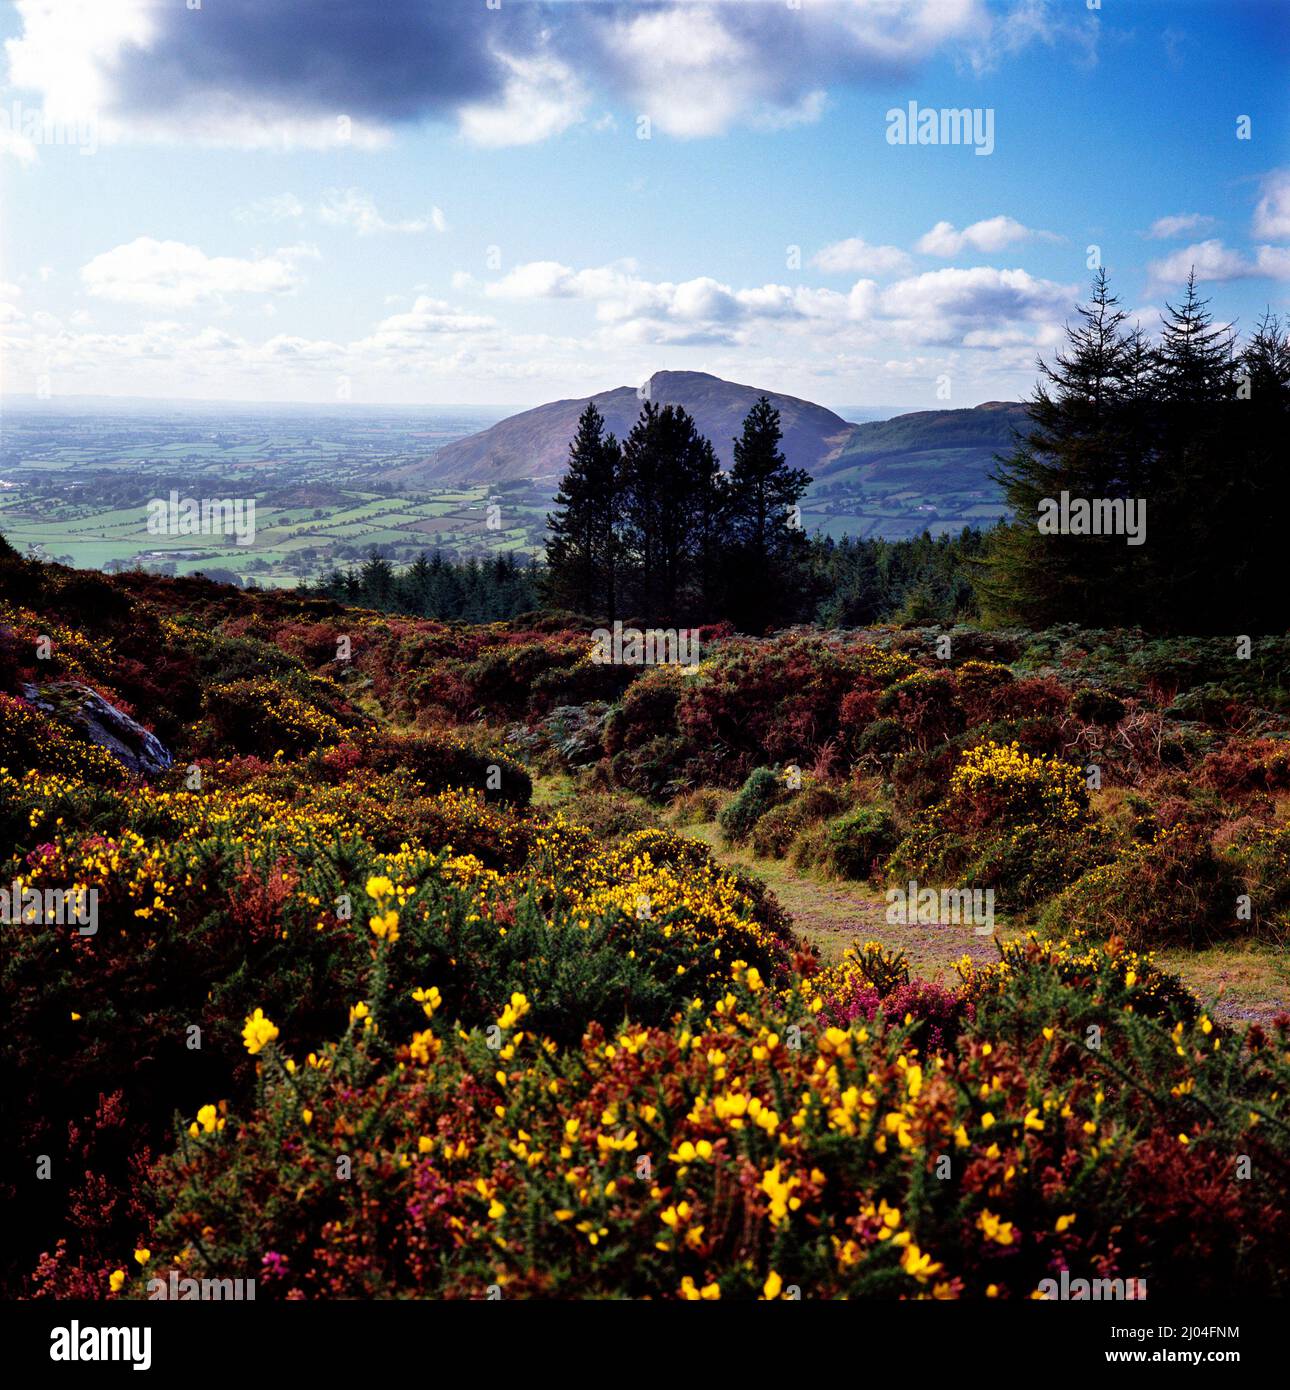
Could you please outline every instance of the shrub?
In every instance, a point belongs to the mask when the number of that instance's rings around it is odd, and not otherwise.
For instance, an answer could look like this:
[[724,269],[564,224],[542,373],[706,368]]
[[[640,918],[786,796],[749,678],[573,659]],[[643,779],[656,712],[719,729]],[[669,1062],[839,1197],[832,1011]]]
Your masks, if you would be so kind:
[[1252,930],[1283,941],[1290,930],[1290,827],[1281,825],[1255,828],[1243,835],[1223,852],[1223,858],[1233,866],[1239,877],[1239,883],[1249,900],[1248,922]]
[[633,833],[654,827],[657,823],[656,816],[634,799],[612,790],[589,790],[579,787],[562,807],[563,814],[576,823],[587,828],[598,841],[613,842]]
[[111,785],[118,783],[129,776],[123,764],[109,753],[48,716],[24,700],[0,694],[0,764],[14,775],[31,771],[68,774]]
[[856,745],[857,757],[862,761],[886,767],[906,743],[905,728],[896,720],[889,717],[876,720],[865,727]]
[[797,836],[808,827],[837,814],[845,804],[843,794],[824,783],[810,780],[784,800],[764,813],[754,824],[750,837],[753,850],[758,856],[780,858],[785,856]]
[[1031,822],[1074,829],[1086,820],[1089,812],[1088,790],[1081,770],[1066,762],[1032,757],[1015,744],[1009,746],[988,743],[965,752],[950,781],[950,808],[958,824],[975,827],[1001,823],[1010,825]]
[[997,717],[1008,701],[1008,696],[1015,679],[1008,667],[992,662],[973,659],[963,662],[955,671],[955,682],[959,699],[971,724],[987,722]]
[[[1009,942],[996,942],[1000,961],[983,965],[966,957],[956,968],[962,982],[962,994],[975,1005],[977,1028],[1020,1038],[1029,1029],[1044,1037],[1059,1017],[1075,1039],[1080,1037],[1089,1021],[1097,1021],[1100,1032],[1107,1019],[1118,1019],[1125,1013],[1171,1025],[1174,1036],[1206,1017],[1200,1002],[1179,978],[1158,966],[1153,953],[1129,949],[1116,937],[1103,944],[1077,930],[1068,936],[1043,940],[1036,931]],[[1213,1026],[1203,1029],[1204,1037],[1213,1032]]]
[[903,810],[923,809],[941,800],[946,794],[955,765],[957,752],[947,744],[928,751],[911,750],[899,754],[892,760],[889,771],[891,790],[897,805]]
[[874,940],[848,947],[839,961],[820,970],[812,979],[812,987],[821,1000],[824,1013],[831,1022],[839,1016],[837,1011],[849,1009],[852,998],[858,993],[870,991],[879,998],[910,982],[909,960],[903,951],[887,949]]
[[924,980],[912,980],[893,989],[882,1001],[882,1009],[895,1023],[913,1028],[912,1036],[924,1054],[931,1056],[953,1050],[963,1029],[974,1016],[974,1005],[959,992],[950,990],[938,983]]
[[901,837],[891,814],[885,807],[868,805],[858,807],[830,822],[826,831],[824,864],[830,872],[844,878],[865,879],[871,877],[897,844]]
[[[1200,1187],[1219,1210],[1211,1215],[1190,1196],[1206,1165],[1162,1166],[1159,1147],[1120,1122],[1139,1101],[1130,1087],[1103,1089],[1046,1056],[1039,1042],[972,1047],[953,1059],[934,1087],[913,1072],[898,1029],[877,1040],[860,1028],[839,1029],[803,1052],[755,1060],[754,1045],[726,1023],[702,1021],[697,1048],[681,1049],[670,1030],[640,1028],[613,1038],[594,1031],[568,1061],[521,1039],[502,1068],[479,1036],[434,1032],[394,1072],[370,1054],[361,1033],[288,1078],[270,1050],[257,1103],[237,1124],[183,1138],[159,1174],[167,1215],[153,1242],[156,1270],[172,1268],[198,1228],[208,1274],[231,1274],[272,1252],[265,1288],[272,1297],[471,1296],[494,1284],[513,1297],[757,1298],[796,1283],[828,1297],[996,1292],[1024,1299],[1058,1266],[1143,1277],[1155,1296],[1198,1286],[1210,1293],[1283,1288],[1286,1276],[1277,1243],[1287,1229],[1271,1179]],[[1224,1071],[1205,1057],[1175,1057],[1134,1027],[1133,1079],[1159,1064],[1150,1092],[1166,1096],[1164,1123],[1217,1153],[1240,1124],[1229,1104],[1216,1121],[1166,1090],[1188,1080],[1208,1094]],[[813,1096],[787,1158],[775,1134],[782,1122],[774,1073],[786,1094]],[[965,1174],[955,1188],[918,1180],[938,1152],[955,1152]],[[344,1201],[332,1176],[335,1143],[342,1136],[356,1163]],[[1128,1215],[1150,1190],[1149,1175],[1166,1181],[1150,1198],[1157,1220],[1145,1229]],[[864,1143],[887,1112],[899,1119],[899,1143]],[[227,1199],[232,1192],[268,1195],[282,1187],[300,1194],[293,1204]],[[840,1050],[845,1071],[835,1082],[812,1062]],[[732,1096],[714,1072],[737,1067],[748,1088]],[[758,1122],[731,1127],[729,1108],[755,1103]],[[641,1151],[664,1153],[649,1181],[636,1172]],[[761,1240],[736,1243],[723,1232],[764,1230]],[[1253,1057],[1233,1070],[1238,1077],[1258,1074]],[[1045,1066],[1045,1094],[1032,1090],[1038,1066]]]
[[682,794],[673,801],[671,811],[674,822],[680,826],[709,823],[716,820],[728,796],[716,788],[700,788]]
[[1182,721],[1194,721],[1219,727],[1228,726],[1243,705],[1241,699],[1224,685],[1210,682],[1179,693],[1164,711],[1166,718]]
[[[804,1033],[800,1049],[784,1045],[789,1022],[807,1010],[806,995],[780,1002],[737,971],[722,1010],[691,1010],[673,1025],[590,1029],[574,1046],[551,1049],[543,1039],[531,997],[516,992],[494,1016],[507,1044],[500,1058],[479,1030],[461,1035],[446,1003],[411,1033],[356,1017],[344,1040],[285,1070],[302,1047],[286,1029],[261,1052],[255,1092],[190,1124],[156,1173],[162,1219],[149,1238],[152,1274],[192,1265],[193,1232],[201,1232],[201,1270],[212,1277],[265,1268],[264,1297],[470,1297],[495,1284],[512,1297],[759,1298],[796,1284],[828,1297],[907,1295],[1030,1297],[1053,1272],[1144,1279],[1153,1296],[1281,1292],[1290,1286],[1290,1225],[1280,1191],[1287,1166],[1285,1035],[1216,1048],[1212,1021],[1154,986],[1148,966],[1128,953],[1025,944],[998,965],[969,974],[962,993],[905,989],[910,1025],[892,1011],[881,1034],[861,1019]],[[954,1154],[958,1183],[929,1183],[925,1177],[942,1154]],[[1238,1182],[1225,1155],[1250,1151],[1252,1177]],[[337,1144],[354,1159],[344,1188],[334,1180]],[[930,1034],[944,1022],[958,1040],[937,1053]],[[1096,1022],[1103,1046],[1090,1052],[1084,1040]],[[122,1293],[143,1296],[137,1276]]]
[[629,749],[623,748],[610,759],[610,770],[613,780],[619,785],[657,802],[667,801],[688,784],[692,753],[689,744],[682,738],[674,736],[657,736]]
[[1095,867],[1050,902],[1041,914],[1040,925],[1053,932],[1080,931],[1095,937],[1116,937],[1133,946],[1179,943],[1198,946],[1249,928],[1237,920],[1239,885],[1234,865],[1216,855],[1203,828],[1181,823],[1159,833],[1150,843],[1129,845],[1113,861]]
[[1091,820],[1087,787],[1079,770],[1068,763],[1030,756],[1015,745],[985,744],[966,751],[952,774],[946,799],[918,816],[890,857],[887,872],[916,878],[1005,891],[1010,908],[1027,906],[1077,877],[1095,860],[1098,837]]
[[673,666],[660,666],[645,670],[628,688],[618,706],[611,710],[605,731],[604,744],[606,753],[612,756],[658,738],[673,738],[677,735],[676,712],[685,679],[678,668]]
[[1125,716],[1126,707],[1123,701],[1110,692],[1099,688],[1085,688],[1076,692],[1071,701],[1071,712],[1083,722],[1109,726],[1117,725]]
[[923,751],[960,733],[967,724],[963,708],[957,703],[955,679],[949,672],[920,670],[888,687],[879,698],[877,708],[881,716],[895,720],[916,748]]
[[456,732],[439,732],[432,734],[387,734],[368,743],[361,754],[364,764],[382,773],[404,768],[431,793],[452,789],[474,790],[487,801],[527,806],[531,800],[532,784],[528,772],[512,758],[494,749],[475,746]]
[[1197,770],[1196,780],[1212,786],[1228,797],[1260,791],[1275,792],[1290,790],[1290,739],[1283,738],[1232,739],[1222,747],[1206,755]]
[[680,835],[669,829],[661,827],[648,827],[629,833],[613,851],[613,861],[622,866],[641,856],[647,856],[653,864],[683,871],[707,872],[718,867],[710,849],[701,841]]
[[[566,673],[587,655],[587,639],[570,633],[529,640],[519,635],[480,650],[474,660],[463,665],[460,675],[468,691],[471,704],[487,714],[502,718],[517,718],[532,706],[545,708],[555,703],[568,702],[569,689],[554,677],[557,672]],[[602,685],[590,693],[602,696],[607,692]]]
[[259,677],[208,687],[203,702],[205,733],[199,744],[202,750],[225,755],[233,752],[271,757],[277,754],[295,755],[340,742],[359,721],[352,718],[344,720],[271,678]]
[[911,878],[925,883],[947,883],[966,888],[996,889],[1001,895],[1000,911],[1014,912],[1045,900],[1058,888],[1075,880],[1098,859],[1098,843],[1090,831],[1067,832],[1031,823],[1012,828],[958,832],[948,828],[934,810],[915,820],[886,863],[887,875],[900,879]]
[[576,769],[598,762],[602,752],[602,740],[610,709],[604,703],[593,702],[577,705],[562,705],[554,709],[541,721],[540,728],[563,764]]
[[765,767],[753,770],[735,797],[726,804],[720,813],[719,822],[724,839],[728,844],[737,845],[747,841],[760,817],[787,795],[780,774]]

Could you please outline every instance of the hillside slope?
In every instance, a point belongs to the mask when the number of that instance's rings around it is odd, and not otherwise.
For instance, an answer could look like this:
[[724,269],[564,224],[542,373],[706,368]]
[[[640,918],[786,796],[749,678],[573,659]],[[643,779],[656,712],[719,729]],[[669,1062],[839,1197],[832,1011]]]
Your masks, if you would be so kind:
[[584,398],[556,401],[517,414],[481,432],[443,447],[423,463],[399,470],[394,476],[410,481],[489,483],[544,477],[555,481],[563,471],[577,421],[589,399],[595,403],[613,433],[623,439],[639,416],[643,399],[682,406],[696,418],[700,431],[711,439],[724,466],[731,463],[731,443],[751,405],[765,394],[780,412],[785,452],[791,464],[817,474],[836,456],[855,427],[821,405],[766,389],[733,383],[706,373],[659,371],[650,378],[646,393],[625,386]]
[[826,463],[809,490],[803,509],[808,530],[820,530],[835,538],[845,535],[899,539],[920,535],[925,528],[934,534],[953,533],[968,525],[990,526],[1007,511],[999,486],[991,478],[996,456],[1012,451],[1016,433],[1026,429],[1026,406],[1015,402],[990,402],[968,409],[917,412],[855,425],[841,451]]
[[[990,525],[1007,511],[998,487],[989,477],[998,454],[1009,452],[1026,423],[1026,407],[1020,402],[988,402],[974,408],[915,412],[858,424],[812,402],[698,372],[656,372],[647,385],[650,399],[683,406],[712,441],[724,466],[730,466],[732,441],[751,405],[764,393],[780,411],[784,452],[791,466],[805,468],[814,479],[802,506],[807,529],[833,535],[883,536],[892,539],[957,531],[966,525]],[[426,459],[400,468],[389,476],[415,486],[513,487],[527,484],[538,511],[553,494],[567,462],[568,446],[588,400],[594,401],[612,432],[623,439],[639,416],[643,394],[624,386],[589,397],[552,402],[510,417],[485,430],[446,445]]]

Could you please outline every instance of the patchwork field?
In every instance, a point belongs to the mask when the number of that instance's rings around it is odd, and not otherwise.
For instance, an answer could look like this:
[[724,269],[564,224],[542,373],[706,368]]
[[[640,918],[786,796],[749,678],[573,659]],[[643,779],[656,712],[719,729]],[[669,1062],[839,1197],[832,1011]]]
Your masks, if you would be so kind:
[[[439,487],[389,480],[435,448],[494,419],[495,413],[364,418],[221,415],[203,418],[63,414],[53,411],[7,413],[0,457],[0,528],[22,552],[87,569],[135,568],[175,575],[204,573],[270,588],[288,587],[363,560],[375,547],[395,564],[407,564],[425,548],[456,560],[505,552],[525,557],[542,553],[555,484],[553,479]],[[844,536],[899,538],[956,533],[968,525],[987,526],[1004,513],[996,487],[985,478],[991,450],[951,448],[893,460],[866,456],[815,481],[803,500],[802,523],[808,533],[839,539]],[[148,501],[168,498],[173,488],[180,497],[252,498],[257,506],[254,543],[244,546],[225,536],[152,535],[147,530]]]
[[[207,573],[265,587],[288,587],[363,560],[375,546],[394,563],[408,563],[424,549],[438,549],[450,560],[500,551],[536,554],[544,543],[548,493],[526,486],[413,489],[387,482],[386,475],[410,456],[417,457],[494,417],[489,412],[367,419],[238,416],[230,413],[178,426],[174,418],[112,417],[8,412],[0,458],[0,528],[21,552],[87,569],[139,568],[165,574]],[[231,536],[151,534],[147,525],[149,500],[169,498],[172,489],[182,498],[237,498],[255,501],[255,539],[244,546]]]

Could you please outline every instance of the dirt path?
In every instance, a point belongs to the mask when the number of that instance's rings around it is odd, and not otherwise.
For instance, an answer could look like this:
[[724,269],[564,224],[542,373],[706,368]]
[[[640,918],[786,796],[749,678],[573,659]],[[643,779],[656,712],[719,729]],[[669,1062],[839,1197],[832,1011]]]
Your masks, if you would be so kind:
[[[796,872],[790,862],[756,857],[747,848],[732,849],[723,845],[716,822],[684,827],[680,832],[705,843],[720,862],[749,869],[764,880],[793,918],[799,933],[817,945],[826,960],[836,960],[854,940],[875,940],[906,952],[914,975],[954,984],[954,964],[965,955],[984,961],[998,959],[994,937],[975,935],[969,927],[888,925],[885,899],[868,885],[849,882],[828,883]],[[1290,1011],[1290,959],[1284,951],[1257,943],[1241,942],[1195,950],[1158,951],[1158,964],[1180,976],[1202,999],[1213,1002],[1214,1015],[1230,1023],[1270,1022],[1277,1014]],[[1001,923],[997,933],[1004,941],[1020,933]]]
[[[965,955],[988,962],[999,958],[993,937],[977,935],[969,926],[895,925],[886,922],[886,899],[869,885],[845,881],[827,882],[798,873],[788,861],[755,857],[749,849],[724,846],[716,822],[681,827],[680,833],[704,842],[722,864],[747,868],[764,880],[791,916],[799,933],[818,947],[825,961],[837,960],[854,941],[878,940],[887,947],[906,951],[913,975],[953,983],[955,963]],[[1006,940],[1007,927],[999,929]]]
[[[888,925],[885,898],[869,885],[847,881],[828,882],[797,872],[789,861],[755,857],[749,849],[724,846],[716,821],[679,827],[679,833],[704,842],[720,863],[749,870],[765,881],[792,918],[799,933],[817,946],[826,962],[836,960],[853,941],[877,940],[887,947],[906,951],[913,975],[954,984],[954,966],[965,954],[983,962],[998,959],[994,937],[976,935],[969,927]],[[1230,1023],[1269,1022],[1278,1014],[1290,1011],[1290,953],[1269,944],[1241,941],[1195,950],[1162,950],[1156,953],[1160,966],[1180,976],[1199,997],[1212,1005],[1214,1015]],[[542,778],[535,786],[534,803],[552,808],[565,802],[573,784],[569,778]],[[1019,932],[1000,922],[997,936],[1006,941]]]

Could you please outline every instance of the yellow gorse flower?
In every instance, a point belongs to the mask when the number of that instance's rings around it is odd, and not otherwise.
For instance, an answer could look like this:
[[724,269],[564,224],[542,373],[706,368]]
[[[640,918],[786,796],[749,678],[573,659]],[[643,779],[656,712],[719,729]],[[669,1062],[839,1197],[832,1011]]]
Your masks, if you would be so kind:
[[264,1014],[262,1008],[257,1008],[251,1016],[246,1019],[242,1035],[249,1054],[256,1055],[269,1043],[275,1040],[279,1035],[279,1029]]

